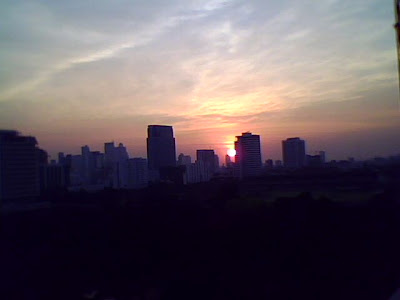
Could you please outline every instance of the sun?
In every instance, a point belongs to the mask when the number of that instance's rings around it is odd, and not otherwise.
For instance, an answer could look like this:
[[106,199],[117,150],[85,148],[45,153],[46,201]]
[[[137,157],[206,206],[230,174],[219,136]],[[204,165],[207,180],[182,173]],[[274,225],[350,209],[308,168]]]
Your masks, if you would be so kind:
[[236,150],[234,149],[228,149],[227,152],[228,156],[233,157],[235,157],[236,154]]

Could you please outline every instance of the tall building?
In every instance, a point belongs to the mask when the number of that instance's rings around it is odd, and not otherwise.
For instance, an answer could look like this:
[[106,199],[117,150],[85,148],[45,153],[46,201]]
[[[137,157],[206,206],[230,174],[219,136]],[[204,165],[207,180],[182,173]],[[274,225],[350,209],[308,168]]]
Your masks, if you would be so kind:
[[273,160],[271,159],[267,159],[265,162],[265,167],[268,169],[272,169],[274,165],[273,164]]
[[173,135],[173,130],[172,126],[158,125],[149,125],[148,128],[147,147],[148,165],[150,170],[154,171],[158,171],[162,168],[169,167],[176,167],[176,160],[175,139]]
[[126,148],[121,142],[118,147],[115,148],[116,153],[116,157],[117,177],[118,180],[116,185],[113,186],[116,188],[127,188],[128,186],[128,162],[129,156],[127,152]]
[[104,154],[98,151],[93,151],[91,152],[93,167],[92,180],[92,184],[102,186],[100,185],[104,185],[105,178],[104,161]]
[[132,158],[128,160],[128,188],[134,189],[143,188],[148,186],[149,177],[148,176],[148,164],[147,159],[141,158]]
[[196,153],[196,161],[202,161],[207,169],[209,170],[210,174],[211,175],[215,173],[217,166],[216,167],[216,162],[214,150],[197,150]]
[[65,187],[71,186],[70,185],[71,183],[70,178],[71,160],[71,155],[66,155],[62,152],[59,152],[58,155],[58,164],[63,166],[64,175],[65,183]]
[[91,151],[90,150],[89,146],[86,145],[82,147],[81,148],[82,161],[83,167],[82,165],[83,171],[83,178],[84,184],[91,184],[92,182],[94,170],[94,159]]
[[82,155],[71,155],[70,160],[70,182],[71,186],[79,186],[83,184],[84,180],[83,176],[84,172],[84,170],[83,165],[84,167]]
[[106,167],[108,168],[112,165],[115,160],[115,156],[116,156],[115,152],[115,147],[114,142],[109,142],[104,144],[104,162]]
[[262,163],[261,158],[260,135],[254,135],[249,132],[245,132],[240,136],[236,136],[235,146],[236,154],[235,158],[236,168],[236,175],[241,178],[246,177],[256,176],[260,175]]
[[306,161],[305,146],[305,141],[299,138],[299,137],[295,137],[293,138],[289,138],[283,141],[282,142],[282,146],[283,162],[285,167],[288,168],[300,168],[304,166],[305,166]]
[[109,187],[116,188],[126,188],[128,185],[128,162],[129,156],[127,152],[126,147],[121,143],[116,147],[113,142],[109,142],[104,144],[105,153],[104,156],[104,168],[106,180],[105,185]]
[[5,201],[20,198],[28,198],[38,196],[40,191],[39,172],[39,160],[40,152],[37,146],[37,142],[34,137],[26,136],[21,136],[17,131],[9,130],[0,130],[0,201]]
[[185,182],[188,183],[193,183],[206,182],[210,180],[211,178],[211,174],[208,167],[206,165],[203,160],[197,160],[196,162],[186,166],[185,178]]
[[232,164],[231,158],[227,153],[225,156],[225,166],[228,167]]
[[67,175],[64,165],[57,163],[55,164],[49,164],[40,166],[41,185],[41,189],[42,191],[59,189],[64,188],[67,186]]
[[65,154],[63,152],[59,152],[58,155],[58,163],[61,164],[65,164],[66,160]]
[[312,155],[306,155],[306,157],[305,164],[310,167],[320,167],[324,166],[325,162],[325,151],[319,151],[318,154]]
[[190,165],[191,163],[191,156],[187,155],[182,154],[184,153],[179,153],[181,154],[178,157],[178,165]]

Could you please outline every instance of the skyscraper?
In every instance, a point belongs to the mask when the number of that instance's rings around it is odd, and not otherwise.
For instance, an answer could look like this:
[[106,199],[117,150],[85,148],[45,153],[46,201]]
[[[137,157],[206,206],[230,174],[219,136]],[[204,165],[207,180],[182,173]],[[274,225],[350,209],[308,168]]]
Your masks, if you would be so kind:
[[240,136],[236,136],[235,147],[236,152],[235,161],[237,170],[236,172],[237,176],[241,178],[246,177],[256,176],[260,175],[262,163],[261,158],[260,135],[254,135],[249,132],[245,132]]
[[34,137],[26,136],[21,136],[17,131],[9,130],[0,130],[0,201],[29,197],[34,197],[39,195],[40,188],[39,177],[39,157],[41,152],[37,146],[37,142]]
[[216,163],[214,150],[197,150],[196,153],[196,160],[198,161],[202,161],[207,169],[209,170],[211,176],[216,170]]
[[229,155],[225,155],[225,166],[228,167],[232,164],[231,157]]
[[128,170],[128,159],[129,157],[126,149],[122,143],[119,144],[118,147],[115,147],[114,142],[110,142],[104,144],[105,153],[104,158],[105,174],[107,179],[106,186],[117,188],[123,188],[127,186]]
[[141,158],[132,158],[128,160],[128,187],[134,189],[147,187],[149,179],[148,174],[148,164],[147,159]]
[[300,139],[299,137],[295,137],[293,138],[289,138],[283,141],[282,142],[282,153],[284,166],[288,168],[299,168],[305,166],[305,141]]
[[184,155],[183,153],[179,153],[181,154],[178,157],[178,165],[185,165],[183,166],[190,165],[191,163],[191,157],[188,155]]
[[81,151],[83,167],[83,179],[85,184],[91,184],[94,171],[94,161],[93,156],[88,145],[81,147]]
[[149,170],[153,170],[158,171],[162,168],[169,167],[176,167],[176,160],[175,139],[173,135],[173,130],[172,126],[158,125],[149,125],[148,128],[147,147],[147,151]]
[[116,153],[114,142],[109,142],[104,144],[104,152],[105,150],[104,162],[106,166],[106,167],[110,167],[115,160],[116,155],[115,151]]

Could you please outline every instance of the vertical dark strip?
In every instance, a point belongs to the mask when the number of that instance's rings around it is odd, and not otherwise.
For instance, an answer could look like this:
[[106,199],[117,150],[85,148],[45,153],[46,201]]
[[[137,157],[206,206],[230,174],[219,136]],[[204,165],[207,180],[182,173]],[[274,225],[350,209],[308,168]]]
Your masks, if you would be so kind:
[[399,22],[400,6],[400,0],[394,0],[395,10],[395,23],[394,27],[396,31],[397,57],[398,58],[397,62],[398,70],[399,90],[399,112],[400,110],[400,26]]

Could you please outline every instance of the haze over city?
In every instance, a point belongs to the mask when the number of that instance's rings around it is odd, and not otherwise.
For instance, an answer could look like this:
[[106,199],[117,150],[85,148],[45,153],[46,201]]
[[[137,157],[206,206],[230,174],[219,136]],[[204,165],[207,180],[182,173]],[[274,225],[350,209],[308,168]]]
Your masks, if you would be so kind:
[[194,155],[196,149],[214,149],[221,156],[233,147],[234,137],[246,131],[260,134],[263,158],[281,159],[281,140],[294,136],[306,139],[308,153],[326,149],[329,159],[342,159],[351,156],[362,159],[380,155],[398,154],[400,147],[400,128],[393,7],[391,1],[332,0],[310,1],[140,1],[67,1],[5,1],[0,6],[0,60],[2,67],[0,86],[0,128],[14,129],[37,137],[40,146],[53,156],[59,151],[78,153],[82,144],[100,150],[107,141],[123,142],[134,156],[146,156],[146,128],[148,124],[166,124],[174,126],[178,152]]

